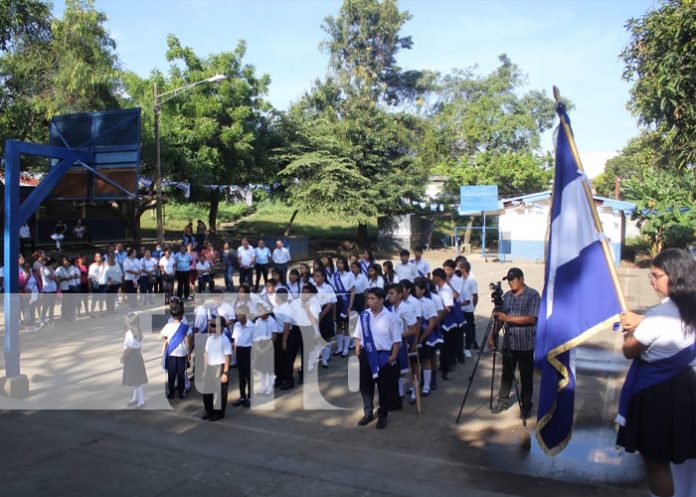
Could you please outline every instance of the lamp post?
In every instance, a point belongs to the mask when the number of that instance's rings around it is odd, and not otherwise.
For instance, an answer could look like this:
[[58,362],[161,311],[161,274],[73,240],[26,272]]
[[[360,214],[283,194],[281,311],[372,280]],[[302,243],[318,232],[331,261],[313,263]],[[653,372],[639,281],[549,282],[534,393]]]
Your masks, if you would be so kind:
[[156,200],[157,235],[158,243],[162,245],[164,242],[164,233],[161,188],[161,168],[160,145],[160,135],[159,120],[162,104],[168,101],[186,91],[196,86],[207,83],[217,83],[227,79],[226,75],[218,74],[203,80],[189,84],[173,90],[162,93],[158,93],[157,82],[154,83],[154,121],[156,149],[156,176],[155,180]]

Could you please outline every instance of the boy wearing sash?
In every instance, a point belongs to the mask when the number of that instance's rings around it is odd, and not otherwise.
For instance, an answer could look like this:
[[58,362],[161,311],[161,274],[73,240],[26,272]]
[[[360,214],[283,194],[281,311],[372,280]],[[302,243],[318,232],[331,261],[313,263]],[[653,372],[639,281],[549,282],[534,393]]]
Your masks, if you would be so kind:
[[397,383],[398,373],[397,359],[402,339],[399,323],[395,315],[384,307],[385,293],[383,289],[373,288],[367,291],[367,309],[361,313],[354,335],[355,341],[355,349],[360,361],[360,390],[363,402],[364,414],[357,426],[365,426],[374,420],[373,409],[375,382],[379,392],[379,403],[377,429],[387,428],[388,407],[399,394],[394,388]]
[[464,332],[466,321],[462,307],[471,303],[472,296],[466,293],[465,281],[461,276],[457,274],[455,260],[448,259],[443,264],[443,268],[447,276],[447,281],[449,285],[453,290],[454,298],[454,305],[452,312],[455,318],[455,327],[453,331],[452,342],[452,355],[453,353],[452,363],[464,363],[465,359],[464,346]]
[[175,301],[170,305],[171,313],[171,322],[165,325],[160,334],[164,340],[164,363],[168,376],[168,383],[167,398],[171,400],[174,396],[174,384],[176,379],[178,390],[179,399],[183,399],[185,391],[187,358],[192,347],[192,330],[181,320],[184,316],[184,306],[182,301]]
[[449,380],[448,374],[453,368],[454,363],[456,359],[454,352],[454,341],[455,331],[458,326],[458,323],[455,312],[456,302],[453,289],[448,283],[445,271],[441,268],[436,268],[433,272],[433,281],[437,287],[437,291],[439,296],[442,300],[444,308],[442,321],[443,341],[441,348],[440,359],[440,368],[443,380]]
[[419,276],[420,277],[430,278],[430,267],[428,262],[422,259],[423,251],[422,247],[419,246],[414,248],[414,258],[411,262],[415,265]]
[[354,305],[356,293],[355,288],[355,279],[354,275],[349,269],[347,259],[342,256],[337,258],[336,262],[337,268],[333,275],[334,282],[333,286],[335,290],[337,298],[336,310],[337,324],[336,336],[337,344],[337,351],[333,354],[337,356],[348,357],[350,343],[349,326],[349,316]]

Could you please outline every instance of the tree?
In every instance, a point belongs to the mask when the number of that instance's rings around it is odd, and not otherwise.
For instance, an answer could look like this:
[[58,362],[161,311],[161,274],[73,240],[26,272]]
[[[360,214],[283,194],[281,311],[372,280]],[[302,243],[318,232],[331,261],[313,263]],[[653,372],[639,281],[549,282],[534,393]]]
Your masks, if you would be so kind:
[[607,197],[613,198],[615,194],[615,179],[618,178],[620,182],[619,187],[620,198],[624,200],[626,190],[625,181],[632,179],[640,180],[647,172],[658,166],[659,162],[661,141],[659,136],[655,133],[644,132],[637,137],[631,139],[628,144],[624,147],[619,155],[608,160],[605,166],[605,171],[593,180],[593,185],[598,194]]
[[[120,88],[119,65],[115,50],[116,45],[104,27],[106,15],[96,10],[91,0],[67,0],[63,17],[51,19],[50,32],[47,36],[32,36],[21,34],[13,45],[13,49],[0,56],[0,134],[27,141],[48,142],[48,123],[55,115],[72,112],[87,112],[118,108],[117,94]],[[27,7],[35,4],[27,3]]]
[[30,41],[44,41],[48,39],[50,23],[50,5],[46,2],[39,0],[0,0],[0,51],[10,50],[16,47],[18,43]]
[[184,47],[174,35],[168,35],[166,59],[171,63],[168,76],[155,72],[146,80],[129,73],[124,79],[130,102],[143,106],[145,117],[143,160],[149,170],[155,162],[153,134],[153,85],[156,81],[160,93],[204,80],[216,74],[223,74],[227,79],[217,84],[203,84],[165,103],[161,115],[162,175],[173,180],[190,182],[194,188],[205,190],[210,204],[208,224],[215,227],[221,194],[217,189],[206,189],[207,185],[243,184],[266,181],[273,176],[272,164],[267,158],[267,147],[273,146],[270,125],[273,118],[272,108],[263,98],[271,81],[268,75],[257,77],[254,66],[242,63],[247,45],[241,40],[234,50],[220,53],[201,58],[189,47]]
[[292,202],[298,207],[356,220],[358,224],[357,242],[365,245],[367,220],[378,214],[387,215],[409,210],[408,200],[418,198],[423,190],[425,173],[414,161],[416,137],[422,125],[417,118],[396,110],[394,106],[416,96],[427,85],[428,75],[416,71],[404,72],[395,64],[398,50],[412,48],[411,38],[399,36],[402,26],[411,16],[406,12],[400,12],[395,0],[344,0],[338,16],[326,18],[322,27],[330,37],[322,46],[329,54],[329,70],[325,80],[316,82],[313,89],[301,99],[287,115],[285,128],[296,143],[283,153],[287,163],[281,175],[285,182]]
[[420,160],[434,172],[449,177],[450,190],[454,192],[462,185],[485,184],[498,184],[502,195],[523,194],[548,188],[552,175],[549,158],[540,152],[540,134],[551,128],[555,119],[554,105],[544,92],[534,90],[520,95],[520,90],[527,80],[520,68],[504,55],[500,55],[500,66],[486,76],[476,76],[474,68],[454,71],[440,80],[439,96],[432,108],[430,124],[420,147]]
[[671,156],[679,167],[696,162],[696,10],[692,0],[664,0],[657,8],[649,10],[643,17],[630,19],[626,26],[632,38],[620,55],[625,64],[624,79],[633,83],[629,109],[640,118],[640,122],[658,132],[663,138]]

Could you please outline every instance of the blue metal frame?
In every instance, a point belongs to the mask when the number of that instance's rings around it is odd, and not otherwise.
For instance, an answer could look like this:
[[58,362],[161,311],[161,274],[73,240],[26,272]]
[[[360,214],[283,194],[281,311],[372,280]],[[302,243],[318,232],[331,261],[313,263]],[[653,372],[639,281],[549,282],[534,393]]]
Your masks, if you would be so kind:
[[[17,266],[19,254],[19,229],[50,194],[60,180],[73,164],[83,162],[93,162],[94,154],[90,151],[29,143],[7,139],[5,148],[4,251],[4,279],[5,283],[4,306],[5,335],[4,344],[4,353],[6,377],[15,377],[20,375],[20,344],[19,337],[20,315],[19,300],[17,296],[19,292],[19,272]],[[54,166],[23,203],[20,203],[20,163],[21,155],[31,155],[61,160]]]

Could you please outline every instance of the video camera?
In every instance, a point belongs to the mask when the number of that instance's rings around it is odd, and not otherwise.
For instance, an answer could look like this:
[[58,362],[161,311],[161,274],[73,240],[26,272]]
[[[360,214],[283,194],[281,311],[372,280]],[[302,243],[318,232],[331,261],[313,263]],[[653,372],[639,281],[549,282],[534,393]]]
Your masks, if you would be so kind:
[[489,288],[491,291],[491,301],[494,305],[494,312],[498,311],[502,311],[503,305],[503,290],[501,286],[501,281],[496,282],[498,283],[492,282],[489,284]]

